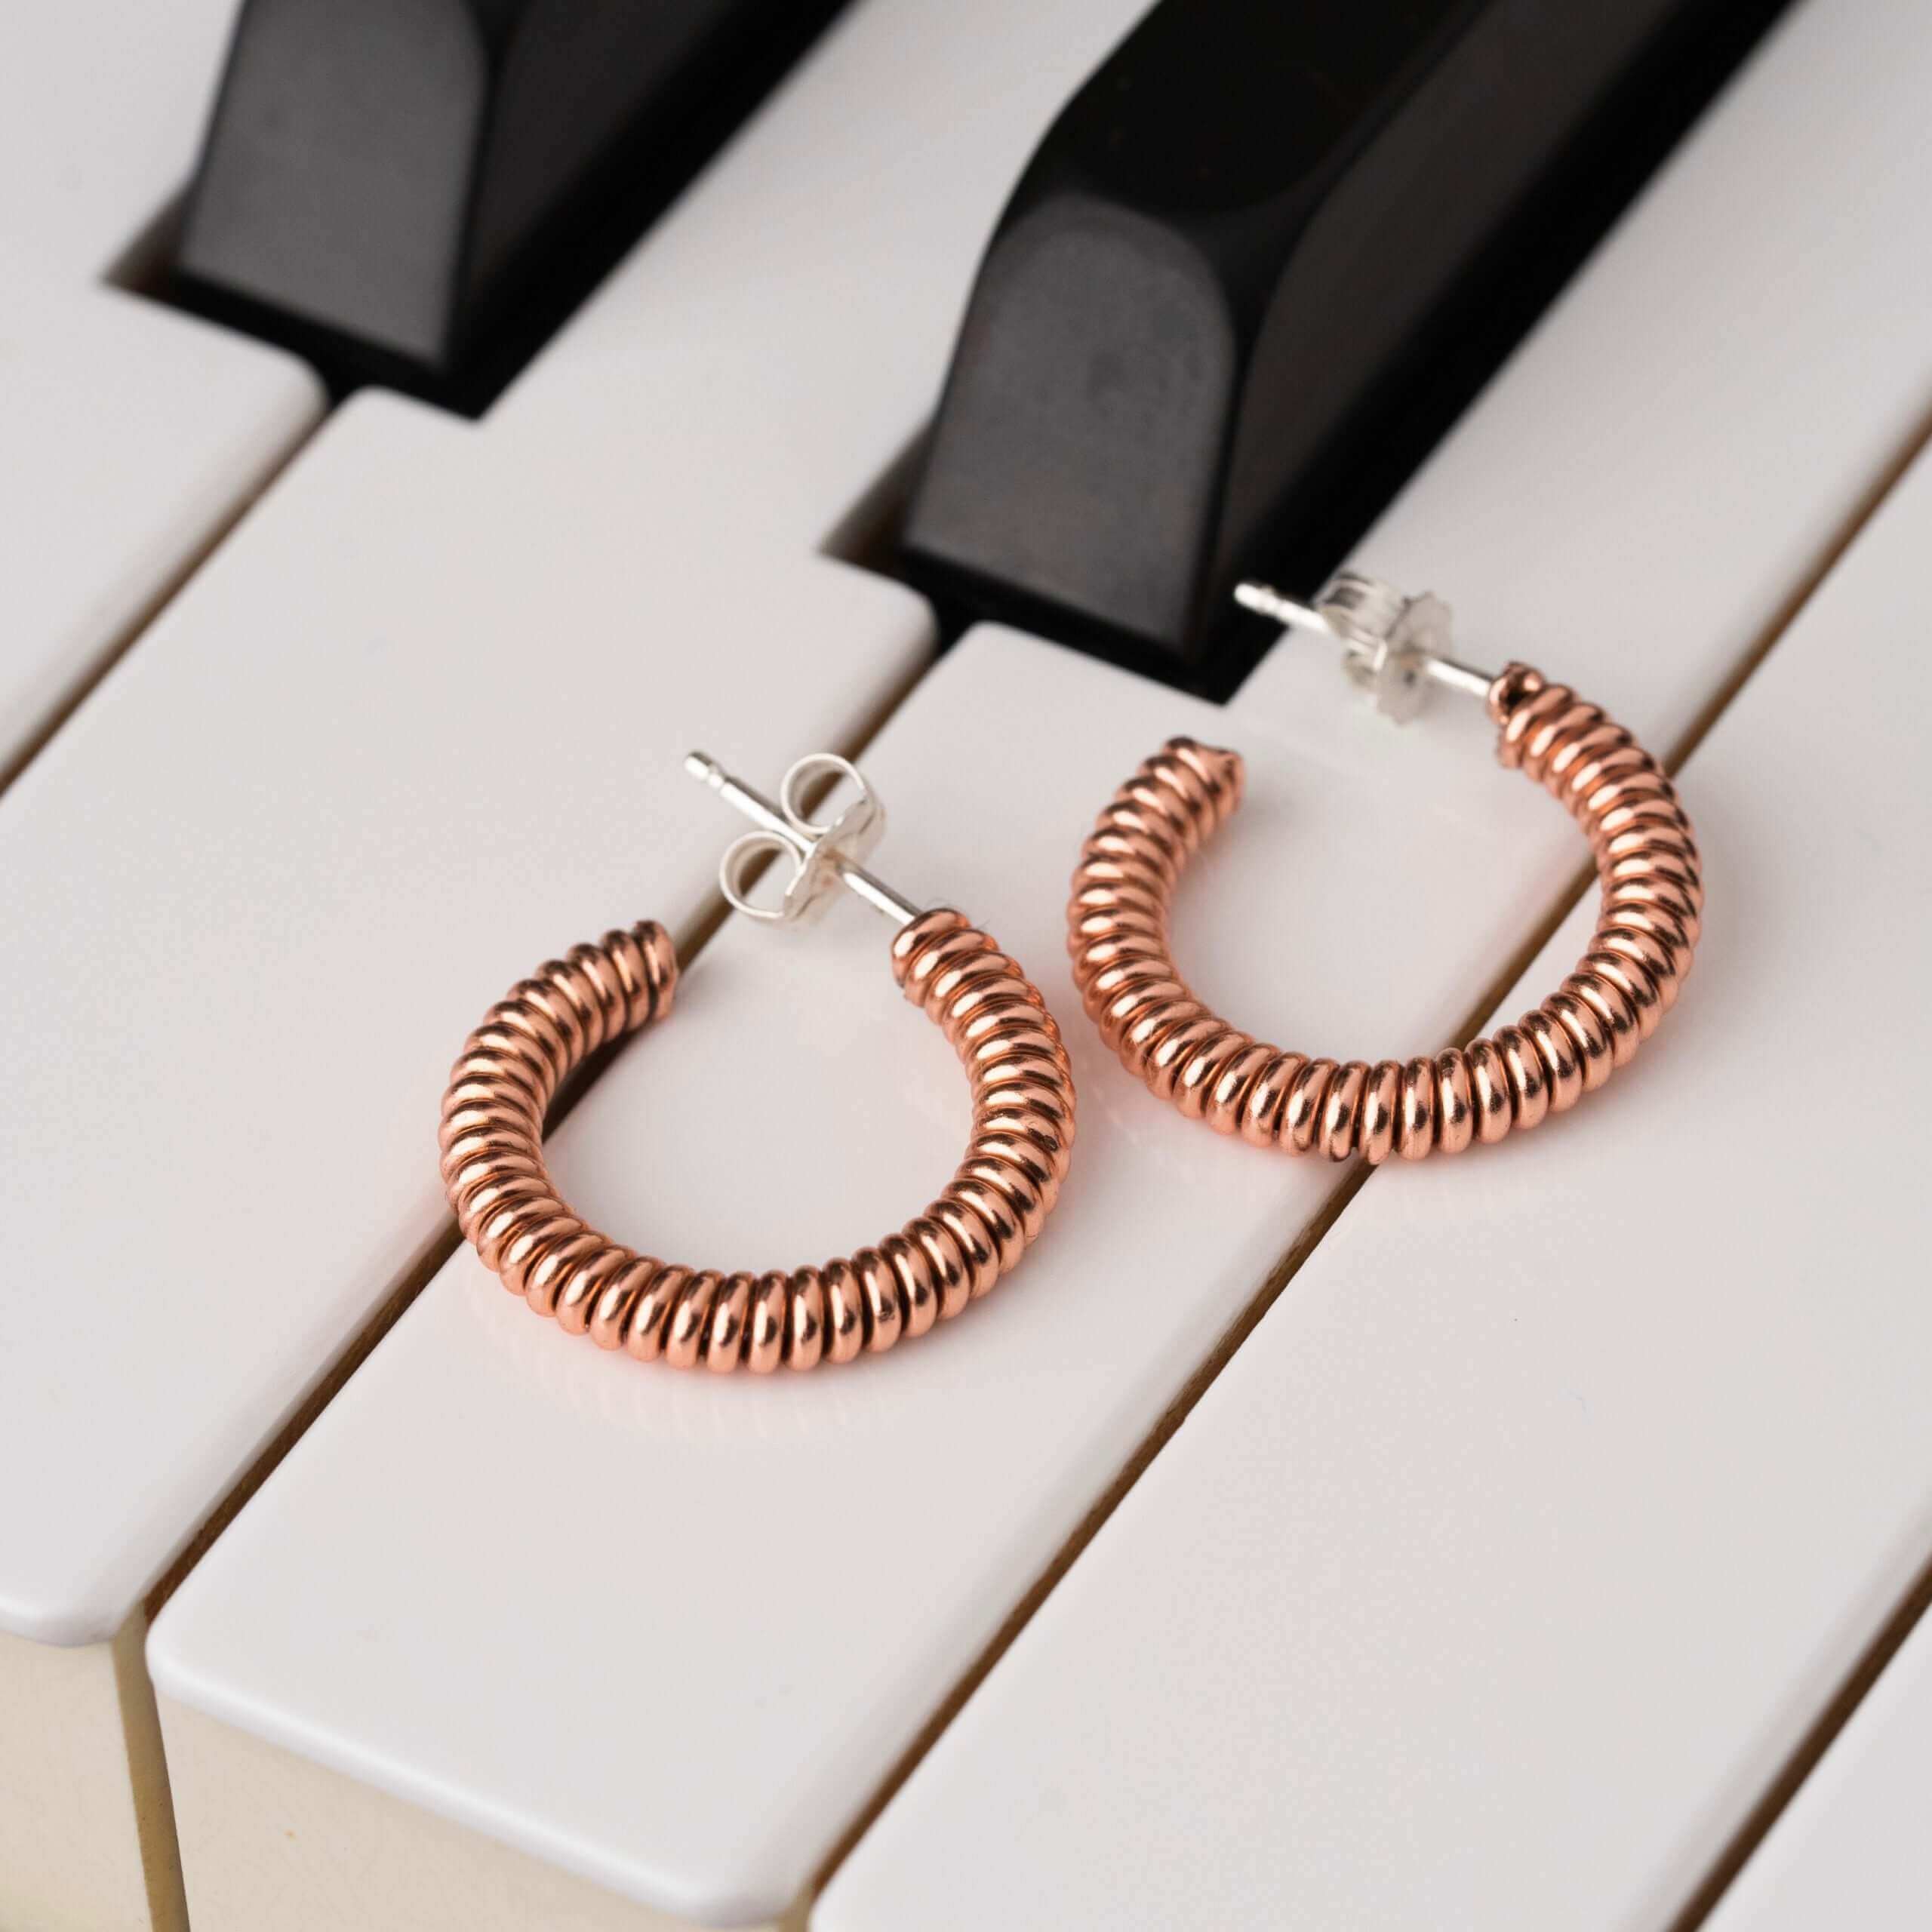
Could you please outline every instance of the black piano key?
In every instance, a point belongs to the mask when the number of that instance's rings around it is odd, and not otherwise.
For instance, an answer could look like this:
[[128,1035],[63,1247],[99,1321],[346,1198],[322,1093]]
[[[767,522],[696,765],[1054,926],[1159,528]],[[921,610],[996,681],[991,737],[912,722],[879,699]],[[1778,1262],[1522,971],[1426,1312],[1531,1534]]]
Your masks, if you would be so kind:
[[480,408],[558,325],[648,220],[836,11],[840,0],[244,0],[181,230],[169,291],[184,305],[287,343],[312,358],[340,386],[380,380],[469,409]]
[[1510,0],[1163,0],[1073,99],[1035,153],[983,258],[903,537],[906,571],[959,614],[1020,620],[1211,689],[1256,635],[1228,606],[1233,583],[1260,567],[1312,584],[1375,512],[1509,349],[1782,5],[1783,0],[1620,0],[1614,7]]

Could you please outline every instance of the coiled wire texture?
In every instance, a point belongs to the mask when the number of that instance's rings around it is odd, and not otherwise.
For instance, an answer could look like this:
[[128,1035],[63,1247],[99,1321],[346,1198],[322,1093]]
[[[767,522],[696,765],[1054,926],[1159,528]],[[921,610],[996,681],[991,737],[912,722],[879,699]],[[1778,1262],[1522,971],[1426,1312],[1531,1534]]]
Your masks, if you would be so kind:
[[803,1370],[886,1349],[957,1313],[1014,1265],[1054,1204],[1075,1136],[1075,1101],[1068,1060],[1057,1024],[1017,964],[955,911],[935,908],[902,929],[891,946],[891,971],[905,994],[943,1029],[969,1073],[974,1106],[972,1137],[965,1157],[940,1195],[900,1232],[850,1256],[789,1272],[728,1273],[667,1263],[612,1241],[576,1218],[555,1189],[541,1155],[543,1121],[561,1084],[589,1054],[669,1011],[677,975],[674,950],[663,928],[648,921],[546,964],[493,1008],[463,1046],[443,1103],[440,1140],[445,1185],[464,1235],[512,1293],[602,1347],[682,1367]]
[[1225,1023],[1195,998],[1173,961],[1168,943],[1170,901],[1181,871],[1240,802],[1244,772],[1239,755],[1177,737],[1144,764],[1110,801],[1083,848],[1069,910],[1069,947],[1085,1008],[1127,1067],[1185,1114],[1261,1146],[1378,1164],[1395,1152],[1410,1160],[1497,1140],[1567,1109],[1629,1061],[1675,999],[1699,937],[1703,892],[1694,832],[1672,784],[1654,758],[1601,709],[1525,666],[1513,663],[1495,680],[1488,697],[1502,763],[1539,781],[1570,811],[1589,839],[1601,887],[1601,914],[1586,954],[1561,988],[1514,1026],[1429,1058],[1338,1063],[1262,1044]]

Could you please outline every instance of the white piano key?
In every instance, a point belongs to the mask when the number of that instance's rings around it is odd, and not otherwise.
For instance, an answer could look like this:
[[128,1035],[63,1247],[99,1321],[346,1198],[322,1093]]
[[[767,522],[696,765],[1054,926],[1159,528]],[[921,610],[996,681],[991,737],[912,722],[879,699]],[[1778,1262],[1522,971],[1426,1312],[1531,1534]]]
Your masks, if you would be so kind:
[[0,629],[0,786],[312,426],[323,405],[318,384],[295,360],[115,291],[104,278],[145,247],[188,172],[219,66],[235,0],[192,0],[161,8],[134,0],[75,0],[75,4],[21,10],[0,62],[0,583],[5,583],[5,623]]
[[60,4],[16,9],[0,73],[0,242],[73,285],[100,278],[122,260],[174,199],[191,169],[214,93],[237,0],[174,0],[165,8],[144,0],[61,0]]
[[1925,1829],[1928,1801],[1932,1798],[1932,1622],[1921,1619],[1706,1921],[1709,1932],[1805,1932],[1830,1924],[1856,1924],[1868,1932],[1909,1932],[1924,1922],[1927,1898],[1932,1897],[1932,1838]]
[[[692,737],[747,712],[734,737],[758,765],[859,734],[912,675],[932,641],[922,602],[819,553],[912,438],[940,377],[978,248],[1040,127],[1133,15],[1133,0],[1032,9],[1015,0],[942,20],[910,0],[874,0],[848,16],[691,192],[721,210],[715,250],[686,261],[679,293],[711,318],[710,352],[683,373],[720,395],[758,364],[764,413],[694,441],[667,438],[651,311],[665,292],[632,264],[601,292],[601,331],[552,343],[546,357],[595,357],[597,402],[552,414],[520,401],[515,436],[367,395],[341,411],[0,804],[9,918],[0,928],[0,1087],[10,1250],[0,1294],[0,1460],[38,1473],[0,1497],[0,1623],[64,1678],[77,1646],[101,1669],[142,1598],[445,1226],[424,1140],[453,1047],[487,998],[577,927],[654,912],[685,925],[705,900],[721,829],[675,763]],[[802,128],[838,158],[809,216],[829,269],[808,287],[761,260],[768,229],[745,179],[783,202],[782,160]],[[47,1736],[0,1728],[0,1808],[46,1781]],[[129,1740],[101,1701],[72,1706],[63,1737],[91,1738],[94,1767],[130,1777]],[[940,239],[902,265],[879,205],[920,206]],[[996,92],[971,45],[983,32],[1013,50]],[[876,73],[881,35],[898,59],[884,101],[849,92]],[[681,496],[707,514],[664,513]]]
[[[531,1325],[459,1257],[162,1615],[154,1641],[198,1924],[252,1924],[291,1870],[286,1841],[358,1847],[332,1868],[367,1915],[414,1897],[406,1820],[437,1816],[452,1923],[483,1905],[457,1876],[468,1859],[514,1867],[534,1915],[565,1878],[660,1913],[740,1921],[781,1910],[1334,1183],[1185,1134],[1097,1056],[1075,1020],[1088,1111],[1076,1180],[1030,1269],[951,1336],[814,1394],[669,1386]],[[1297,708],[1271,678],[1220,722],[1265,767],[1238,838],[1190,906],[1204,985],[1263,1026],[1369,1041],[1446,1033],[1580,860],[1571,832],[1534,793],[1486,768],[1480,721],[1451,714],[1402,741],[1360,715],[1328,666]],[[792,1260],[889,1226],[957,1150],[936,1122],[958,1099],[943,1051],[916,1073],[871,983],[811,943],[788,959],[728,933],[693,972],[678,1024],[617,1069],[561,1140],[565,1170],[613,1227],[704,1254]],[[981,639],[920,691],[881,742],[878,774],[896,805],[897,869],[924,891],[961,896],[1071,1005],[1058,952],[1060,903],[1080,832],[1114,782],[1197,708],[1015,642]],[[1736,593],[1675,642],[1697,666],[1647,701],[1646,728],[1678,736],[1811,568],[1783,551],[1792,533],[1841,528],[1906,437],[1932,384],[1926,351],[1885,329],[1868,338],[1884,373],[1850,386],[1823,448],[1786,467],[1777,518],[1743,517],[1709,566]],[[1895,247],[1877,260],[1835,259],[1805,294],[1739,326],[1737,355],[1770,330],[1777,358],[1832,358],[1839,331],[1923,291],[1921,252]],[[1764,123],[1812,99],[1801,65],[1784,52],[1753,72],[1672,177],[1709,220],[1739,220]],[[1655,467],[1627,476],[1634,496],[1663,473],[1719,494],[1757,398],[1727,386],[1714,416],[1674,407],[1641,367],[1622,372],[1623,417]],[[1499,469],[1481,422],[1511,404],[1506,372],[1411,493],[1407,513],[1466,515],[1469,496],[1575,486],[1531,412],[1514,462]],[[1919,118],[1826,93],[1807,130],[1825,171],[1801,189],[1805,217],[1868,139],[1915,155]],[[1566,302],[1737,314],[1737,291],[1638,252],[1641,277],[1584,279]],[[1585,628],[1540,654],[1614,705],[1636,651],[1626,627]],[[796,1128],[821,1108],[867,1121],[903,1097],[923,1137],[914,1140],[898,1108],[867,1137],[875,1170],[819,1146],[808,1184],[792,1159]],[[763,1113],[708,1136],[673,1107],[719,1066],[753,1066]],[[1593,492],[1567,539],[1574,580],[1601,579],[1616,565],[1618,503]],[[768,1051],[737,1058],[755,992],[700,1029],[705,977],[731,972],[768,989]],[[1500,518],[1444,587],[1475,606],[1522,561]],[[584,1641],[533,1644],[531,1632],[572,1629],[587,1604],[639,1655],[678,1667],[626,1672]],[[635,1532],[588,1485],[554,1471],[635,1470]],[[1306,903],[1346,905],[1357,946],[1310,947]],[[403,1447],[461,1426],[465,1457],[429,1467]],[[972,788],[944,764],[978,746],[998,781]],[[1755,211],[1762,260],[1772,260],[1789,208]],[[861,1493],[886,1512],[887,1536],[835,1500]],[[1414,958],[1414,894],[1438,952]],[[613,353],[617,332],[585,322],[575,341]]]
[[[1681,786],[1700,832],[1711,897],[1696,974],[1644,1059],[1586,1107],[1496,1152],[1375,1174],[832,1884],[813,1919],[826,1932],[899,1927],[1343,1924],[1361,1928],[1660,1926],[1675,1918],[1921,1566],[1932,1512],[1932,1312],[1924,1290],[1932,1211],[1921,1179],[1932,901],[1921,855],[1932,829],[1918,754],[1932,666],[1897,642],[1932,531],[1932,461],[1922,459],[1687,767]],[[1533,1005],[1578,956],[1595,913],[1584,905],[1498,1007],[1504,1018]]]
[[324,398],[315,378],[293,358],[106,287],[52,278],[0,251],[0,583],[5,586],[5,623],[0,629],[0,781],[252,497],[320,416]]

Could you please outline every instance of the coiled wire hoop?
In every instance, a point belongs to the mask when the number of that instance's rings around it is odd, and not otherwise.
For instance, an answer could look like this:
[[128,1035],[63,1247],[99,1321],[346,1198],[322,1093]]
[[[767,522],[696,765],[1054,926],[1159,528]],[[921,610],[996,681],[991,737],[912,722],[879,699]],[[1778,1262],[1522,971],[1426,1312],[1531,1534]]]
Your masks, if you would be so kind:
[[1260,1042],[1226,1023],[1195,997],[1173,961],[1168,942],[1171,896],[1188,861],[1240,803],[1244,770],[1239,755],[1177,737],[1145,763],[1112,798],[1083,848],[1069,910],[1069,947],[1085,1008],[1127,1067],[1186,1115],[1260,1146],[1378,1164],[1394,1152],[1411,1160],[1499,1140],[1567,1109],[1630,1060],[1674,1001],[1691,964],[1703,905],[1700,862],[1690,823],[1657,762],[1599,708],[1520,663],[1497,676],[1487,696],[1502,763],[1539,781],[1570,811],[1590,841],[1601,888],[1601,912],[1587,951],[1560,989],[1518,1023],[1464,1047],[1404,1062],[1318,1059]]
[[674,950],[663,928],[647,921],[546,964],[493,1008],[464,1045],[443,1103],[440,1140],[445,1186],[464,1235],[512,1293],[601,1346],[677,1367],[768,1372],[783,1364],[799,1371],[888,1348],[957,1313],[1016,1264],[1055,1203],[1075,1134],[1075,1101],[1068,1060],[1057,1025],[1017,965],[955,910],[935,908],[912,920],[893,940],[891,970],[905,995],[940,1026],[965,1065],[973,1095],[972,1139],[944,1192],[900,1232],[853,1254],[789,1272],[729,1273],[666,1263],[612,1241],[577,1218],[556,1192],[541,1155],[543,1121],[562,1081],[596,1048],[669,1012],[677,975]]

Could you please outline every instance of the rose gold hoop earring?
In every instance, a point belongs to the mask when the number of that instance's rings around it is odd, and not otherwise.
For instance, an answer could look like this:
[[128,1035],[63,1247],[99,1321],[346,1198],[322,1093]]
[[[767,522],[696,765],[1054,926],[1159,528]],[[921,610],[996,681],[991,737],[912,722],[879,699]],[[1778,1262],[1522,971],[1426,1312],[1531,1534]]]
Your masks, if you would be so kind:
[[1498,1140],[1567,1109],[1628,1062],[1675,998],[1699,937],[1703,896],[1699,857],[1690,822],[1658,762],[1599,708],[1519,663],[1491,677],[1447,657],[1448,610],[1432,596],[1411,600],[1374,580],[1343,573],[1308,608],[1259,584],[1240,586],[1239,601],[1288,626],[1319,627],[1343,642],[1347,670],[1398,721],[1414,716],[1432,685],[1482,697],[1498,728],[1500,762],[1537,780],[1571,811],[1590,842],[1601,888],[1601,915],[1583,960],[1558,989],[1514,1026],[1429,1058],[1340,1063],[1261,1044],[1223,1021],[1194,996],[1171,956],[1168,934],[1171,898],[1184,866],[1240,803],[1244,768],[1238,754],[1174,738],[1116,792],[1083,848],[1069,910],[1069,945],[1085,1008],[1127,1067],[1186,1115],[1264,1147],[1379,1163],[1395,1152],[1410,1160]]
[[[966,1156],[940,1196],[900,1232],[848,1257],[786,1272],[728,1272],[669,1264],[612,1241],[576,1217],[555,1189],[542,1157],[543,1121],[559,1087],[590,1053],[669,1013],[678,975],[673,948],[663,927],[649,921],[577,948],[513,987],[466,1041],[443,1103],[440,1138],[445,1187],[464,1235],[512,1293],[602,1347],[682,1367],[804,1370],[888,1349],[957,1313],[1015,1265],[1055,1203],[1075,1134],[1075,1096],[1061,1035],[1036,988],[988,936],[951,909],[918,909],[860,864],[884,827],[877,795],[846,760],[823,753],[800,761],[787,773],[776,806],[696,753],[686,767],[760,826],[731,845],[719,869],[724,895],[737,911],[757,920],[795,924],[810,918],[843,885],[894,922],[890,968],[903,992],[942,1029],[966,1067],[974,1111]],[[829,780],[855,787],[856,800],[823,825],[808,815],[811,795]],[[751,900],[752,880],[774,856],[792,869],[776,909]]]

